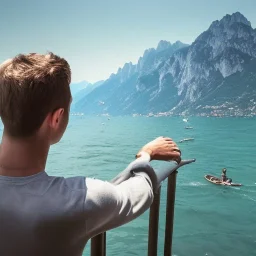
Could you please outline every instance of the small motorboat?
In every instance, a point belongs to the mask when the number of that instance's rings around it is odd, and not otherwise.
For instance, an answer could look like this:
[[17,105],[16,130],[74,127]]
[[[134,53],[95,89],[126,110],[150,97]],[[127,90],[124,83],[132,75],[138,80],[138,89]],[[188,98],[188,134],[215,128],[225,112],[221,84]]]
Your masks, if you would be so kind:
[[194,141],[194,138],[185,138],[179,141],[181,143],[190,141]]
[[214,184],[219,185],[235,186],[242,186],[242,184],[236,183],[232,183],[224,182],[219,178],[212,175],[208,175],[210,174],[204,176],[206,180]]
[[193,127],[191,126],[186,126],[185,129],[193,129]]

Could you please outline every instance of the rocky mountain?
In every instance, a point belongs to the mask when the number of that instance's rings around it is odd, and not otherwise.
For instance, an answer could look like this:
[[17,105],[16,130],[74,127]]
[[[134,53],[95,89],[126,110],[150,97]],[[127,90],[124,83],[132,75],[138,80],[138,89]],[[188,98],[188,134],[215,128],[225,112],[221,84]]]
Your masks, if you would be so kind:
[[78,83],[71,83],[70,85],[71,93],[73,98],[71,107],[71,111],[74,111],[76,103],[82,99],[96,88],[102,84],[103,84],[104,81],[99,81],[95,83],[90,83],[86,81],[82,81]]
[[86,81],[82,81],[77,83],[72,83],[70,84],[70,88],[72,96],[72,97],[76,97],[74,96],[80,91],[86,88],[90,83]]
[[[180,42],[173,44],[161,40],[156,49],[149,49],[145,51],[143,56],[139,59],[138,64],[127,63],[100,86],[79,101],[75,107],[84,110],[85,113],[99,113],[106,112],[115,115],[138,113],[146,114],[150,112],[166,112],[170,114],[211,114],[223,112],[227,113],[244,113],[256,111],[256,30],[252,28],[250,23],[240,12],[230,15],[226,15],[220,20],[214,21],[206,31],[199,35],[191,45],[185,45]],[[96,104],[103,101],[105,104]]]
[[[187,45],[177,41],[176,43],[172,44],[166,41],[160,41],[156,49],[152,48],[146,50],[136,65],[131,63],[126,63],[123,68],[119,68],[116,74],[112,74],[99,88],[97,88],[73,105],[75,110],[91,114],[101,113],[105,113],[107,112],[116,115],[132,113],[128,107],[133,105],[132,100],[133,96],[137,91],[137,83],[139,78],[150,74],[156,70],[163,63],[177,50],[187,46]],[[136,109],[140,109],[138,105]]]

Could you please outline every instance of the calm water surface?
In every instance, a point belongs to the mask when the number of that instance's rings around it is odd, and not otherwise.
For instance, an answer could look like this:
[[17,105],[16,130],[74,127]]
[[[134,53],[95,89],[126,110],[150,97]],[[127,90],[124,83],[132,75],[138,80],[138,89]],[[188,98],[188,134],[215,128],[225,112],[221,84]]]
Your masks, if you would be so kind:
[[[176,141],[188,137],[193,137],[196,141],[179,144],[184,158],[197,158],[196,163],[183,167],[178,173],[177,184],[173,249],[173,255],[182,256],[220,256],[224,255],[241,256],[256,255],[256,134],[256,118],[191,118],[189,123],[194,127],[193,131],[184,129],[185,125],[181,118],[111,117],[109,121],[107,117],[82,117],[72,116],[66,134],[60,143],[51,149],[47,168],[49,174],[67,176],[81,175],[109,180],[126,167],[141,146],[160,135],[172,137]],[[148,211],[134,221],[107,233],[107,255],[147,255],[147,243]],[[222,167],[227,167],[227,175],[232,177],[233,181],[244,184],[241,188],[217,186],[206,181],[203,175],[208,174],[220,175]],[[159,241],[159,256],[163,255],[165,200],[166,181],[162,189]],[[153,162],[154,167],[161,167],[162,162]],[[83,255],[89,255],[89,243],[85,250]]]

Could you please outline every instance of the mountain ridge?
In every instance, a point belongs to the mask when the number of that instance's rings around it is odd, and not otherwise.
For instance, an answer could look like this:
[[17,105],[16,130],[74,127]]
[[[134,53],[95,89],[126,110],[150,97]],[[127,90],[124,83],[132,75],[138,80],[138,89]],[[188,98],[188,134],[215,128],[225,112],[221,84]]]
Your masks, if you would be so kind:
[[[107,112],[113,115],[133,114],[138,113],[142,114],[164,112],[168,115],[192,114],[203,115],[241,115],[255,112],[256,99],[250,97],[256,94],[256,70],[255,66],[256,56],[256,32],[251,26],[251,24],[241,13],[237,12],[231,15],[227,14],[221,20],[212,22],[207,30],[201,33],[191,45],[185,45],[178,41],[172,44],[167,41],[161,40],[156,48],[147,49],[139,59],[137,64],[127,63],[101,85],[83,98],[77,104],[77,108],[89,114]],[[98,101],[105,101],[104,106],[96,106]]]

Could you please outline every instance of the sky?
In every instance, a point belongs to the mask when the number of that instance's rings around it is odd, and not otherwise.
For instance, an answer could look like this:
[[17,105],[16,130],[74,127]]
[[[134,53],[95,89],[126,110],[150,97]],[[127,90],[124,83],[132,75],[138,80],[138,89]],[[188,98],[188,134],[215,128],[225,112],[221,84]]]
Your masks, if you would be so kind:
[[50,51],[66,59],[70,64],[72,71],[72,82],[78,82],[84,80],[94,82],[107,79],[111,73],[116,73],[119,67],[130,61],[135,64],[146,49],[156,47],[160,40],[166,40],[172,43],[179,40],[185,43],[192,43],[198,35],[207,29],[214,20],[220,20],[223,16],[239,11],[251,22],[253,28],[256,28],[256,0],[128,0],[42,0],[0,0],[0,63],[20,53],[38,52],[43,54]]

